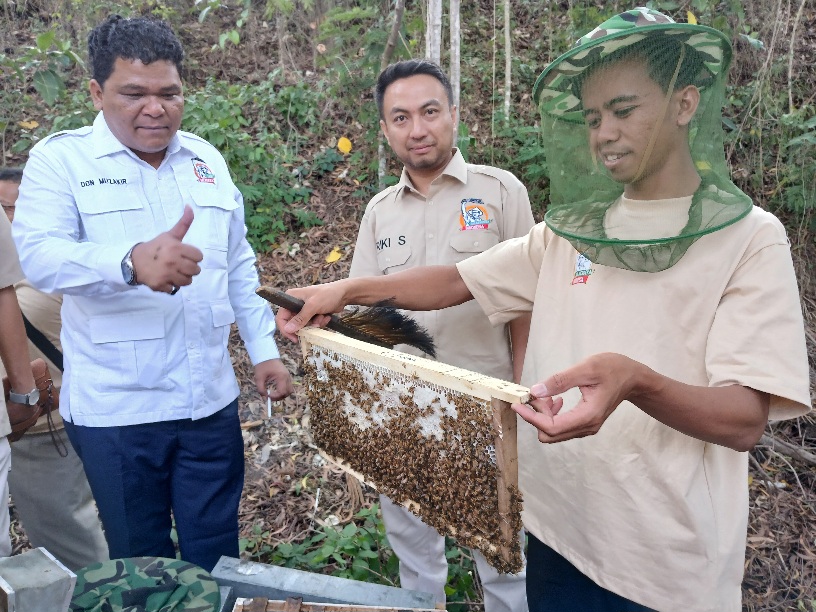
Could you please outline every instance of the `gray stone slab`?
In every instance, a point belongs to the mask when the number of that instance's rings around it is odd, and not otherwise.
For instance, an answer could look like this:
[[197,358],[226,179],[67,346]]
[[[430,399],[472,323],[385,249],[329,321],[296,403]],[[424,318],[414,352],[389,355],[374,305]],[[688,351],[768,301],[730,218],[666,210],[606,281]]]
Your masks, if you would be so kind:
[[64,612],[68,610],[76,581],[76,575],[65,567],[43,548],[37,548],[12,557],[0,558],[0,609],[10,612]]
[[219,585],[232,587],[234,596],[242,598],[263,597],[270,600],[284,600],[288,597],[302,597],[304,602],[320,603],[352,604],[400,608],[422,608],[433,609],[435,605],[433,594],[352,580],[248,561],[222,556],[211,573]]

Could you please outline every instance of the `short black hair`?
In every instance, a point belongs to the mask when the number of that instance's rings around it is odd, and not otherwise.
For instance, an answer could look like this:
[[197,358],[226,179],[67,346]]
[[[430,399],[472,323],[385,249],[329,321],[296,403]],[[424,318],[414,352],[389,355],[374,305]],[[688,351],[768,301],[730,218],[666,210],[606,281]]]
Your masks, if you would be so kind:
[[402,60],[390,65],[383,70],[378,77],[374,92],[376,102],[380,118],[384,119],[383,101],[386,89],[395,81],[417,75],[423,74],[431,76],[439,81],[445,89],[449,106],[453,106],[453,92],[451,82],[445,73],[436,63],[423,59]]
[[12,182],[15,183],[20,184],[22,180],[23,174],[23,169],[16,167],[4,167],[0,169],[0,181]]
[[146,65],[156,61],[168,61],[173,63],[182,77],[184,52],[181,43],[168,24],[160,20],[141,17],[126,19],[115,13],[93,29],[88,36],[88,50],[92,76],[102,87],[112,73],[116,59],[139,60]]

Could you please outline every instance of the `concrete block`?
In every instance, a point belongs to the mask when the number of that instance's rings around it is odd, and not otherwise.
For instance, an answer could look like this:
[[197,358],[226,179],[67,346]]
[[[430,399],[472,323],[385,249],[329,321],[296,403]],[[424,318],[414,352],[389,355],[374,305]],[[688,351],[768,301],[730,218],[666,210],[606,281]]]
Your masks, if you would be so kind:
[[68,610],[76,581],[76,575],[68,569],[43,548],[37,548],[17,555],[0,559],[0,612],[64,612]]
[[220,586],[232,586],[235,597],[244,598],[262,597],[271,600],[284,600],[290,597],[301,597],[304,602],[319,603],[352,604],[399,608],[422,608],[433,609],[435,605],[433,595],[416,591],[329,576],[222,556],[211,573]]

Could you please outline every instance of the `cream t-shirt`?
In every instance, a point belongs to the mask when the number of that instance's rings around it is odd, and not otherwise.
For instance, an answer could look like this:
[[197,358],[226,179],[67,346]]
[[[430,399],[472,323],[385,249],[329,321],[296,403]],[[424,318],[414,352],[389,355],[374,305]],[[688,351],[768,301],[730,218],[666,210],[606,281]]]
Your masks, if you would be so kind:
[[[531,386],[597,352],[617,352],[644,363],[659,373],[689,384],[708,386],[743,385],[771,394],[770,418],[802,416],[811,406],[802,314],[789,246],[783,226],[773,215],[755,207],[745,219],[696,241],[677,264],[664,272],[650,274],[594,265],[541,223],[528,236],[503,243],[485,253],[456,264],[465,282],[494,325],[533,309],[532,324],[521,383]],[[524,499],[524,527],[601,586],[661,612],[739,612],[748,515],[747,454],[694,439],[660,423],[626,401],[617,408],[595,436],[547,445],[539,443],[534,427],[519,421],[519,477]],[[565,410],[577,403],[578,391],[565,393]]]

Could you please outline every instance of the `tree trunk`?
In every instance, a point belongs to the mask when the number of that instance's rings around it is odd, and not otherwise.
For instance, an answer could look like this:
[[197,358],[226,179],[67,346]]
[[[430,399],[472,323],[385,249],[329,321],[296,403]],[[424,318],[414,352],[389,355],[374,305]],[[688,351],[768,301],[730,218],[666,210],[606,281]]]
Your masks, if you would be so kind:
[[[459,109],[460,105],[461,58],[460,0],[450,0],[450,70],[449,72],[453,95],[453,100],[450,102]],[[454,128],[454,146],[458,146],[458,120]],[[456,117],[461,118],[461,112]]]
[[426,59],[441,65],[441,49],[442,15],[442,0],[428,0],[428,14],[426,30]]
[[380,67],[380,71],[384,70],[389,64],[395,48],[401,27],[401,23],[405,4],[405,0],[396,0],[394,11],[394,20],[389,37],[387,41],[381,61]]
[[[396,0],[394,11],[394,20],[389,37],[384,50],[380,66],[380,72],[386,68],[391,61],[401,27],[401,23],[405,4],[405,0]],[[386,161],[384,136],[380,131],[378,142],[378,182],[380,191],[385,188]]]
[[285,40],[287,29],[287,19],[285,13],[278,7],[275,11],[275,16],[276,30],[278,42],[278,63],[281,70],[283,73],[285,70]]
[[505,80],[504,103],[504,109],[505,125],[509,124],[510,114],[511,90],[512,74],[512,53],[510,29],[510,0],[504,0],[504,21],[505,55]]

